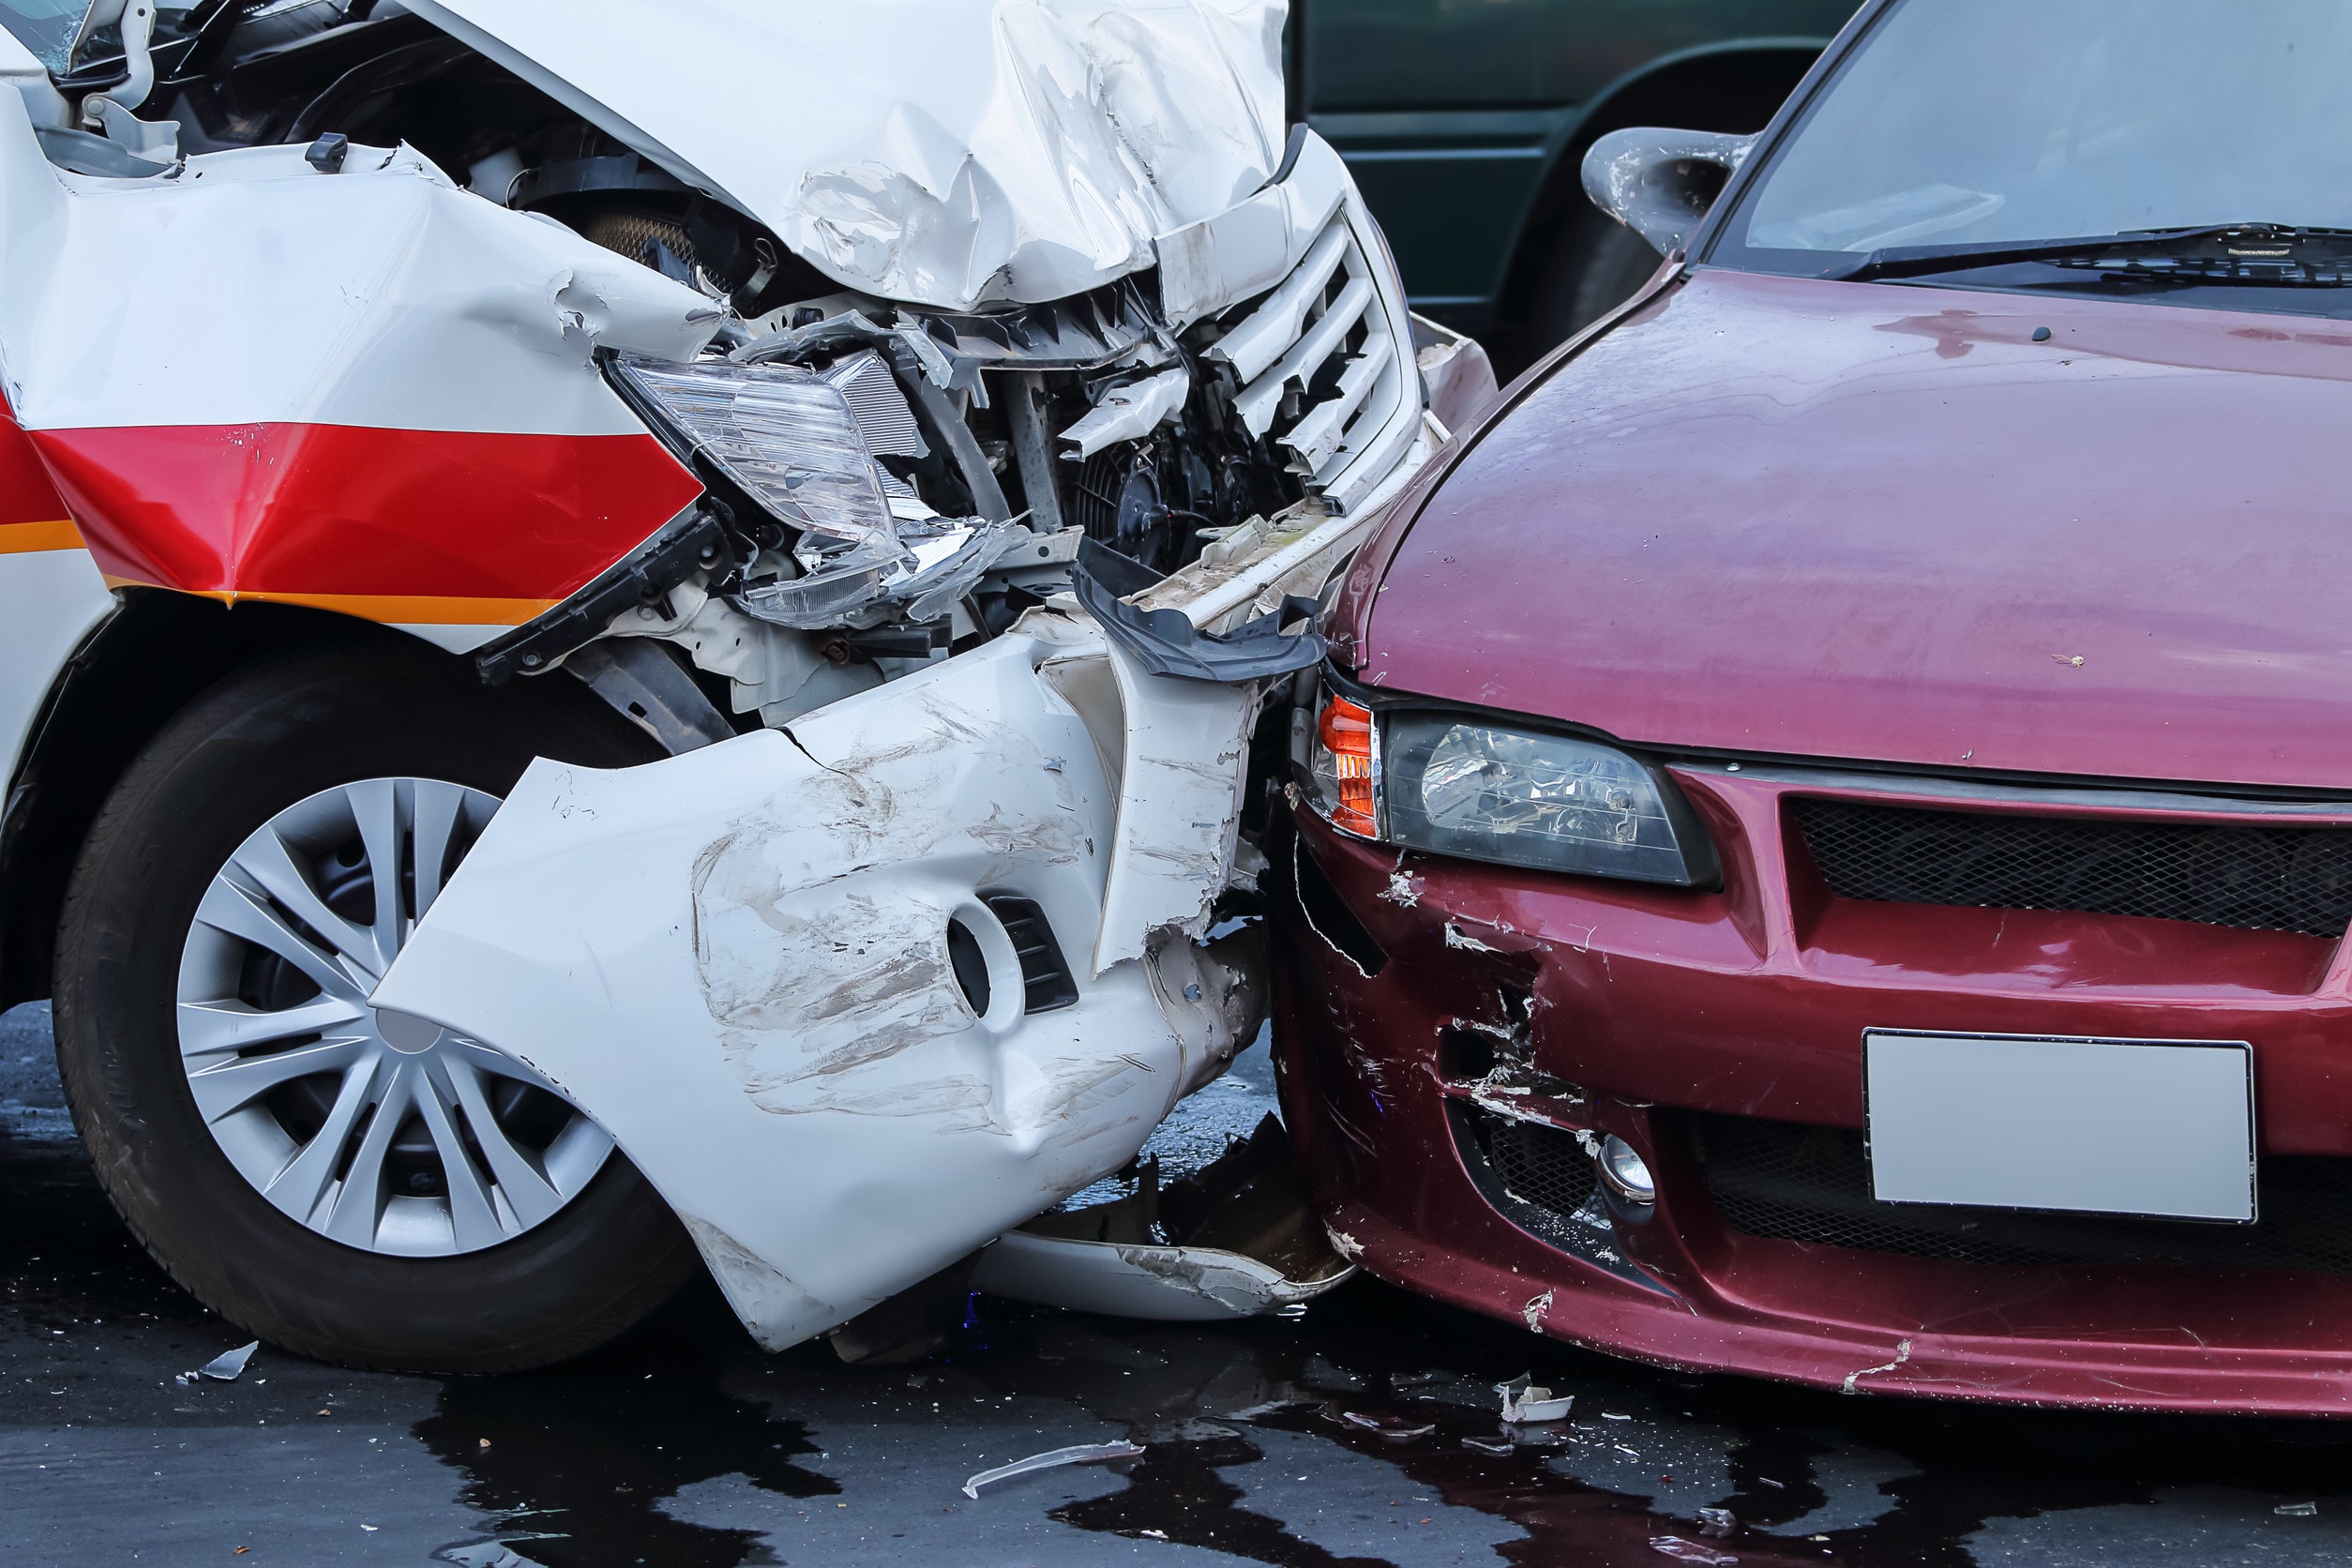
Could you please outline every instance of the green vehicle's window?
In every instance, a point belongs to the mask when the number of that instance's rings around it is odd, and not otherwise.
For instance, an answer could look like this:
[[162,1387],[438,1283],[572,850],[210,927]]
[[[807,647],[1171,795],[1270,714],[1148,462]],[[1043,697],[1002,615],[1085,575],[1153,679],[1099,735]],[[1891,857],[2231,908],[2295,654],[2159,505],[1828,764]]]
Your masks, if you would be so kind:
[[55,74],[67,69],[67,56],[90,0],[0,0],[0,23]]
[[[1887,267],[1922,277],[1922,249],[1971,252],[1974,265],[1989,262],[1983,248],[2236,225],[2352,230],[2352,4],[2322,0],[1903,0],[1848,56],[1731,216],[1710,260],[1752,270],[1843,277]],[[2190,255],[2177,247],[2160,258],[2179,268]]]

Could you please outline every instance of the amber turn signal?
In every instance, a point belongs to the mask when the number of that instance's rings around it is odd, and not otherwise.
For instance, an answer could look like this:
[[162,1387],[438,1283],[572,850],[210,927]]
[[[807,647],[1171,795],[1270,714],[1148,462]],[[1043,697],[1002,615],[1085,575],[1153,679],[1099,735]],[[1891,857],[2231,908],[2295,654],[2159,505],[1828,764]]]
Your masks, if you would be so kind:
[[1364,837],[1378,837],[1372,714],[1364,705],[1335,696],[1325,704],[1318,719],[1315,771],[1326,813],[1335,826]]

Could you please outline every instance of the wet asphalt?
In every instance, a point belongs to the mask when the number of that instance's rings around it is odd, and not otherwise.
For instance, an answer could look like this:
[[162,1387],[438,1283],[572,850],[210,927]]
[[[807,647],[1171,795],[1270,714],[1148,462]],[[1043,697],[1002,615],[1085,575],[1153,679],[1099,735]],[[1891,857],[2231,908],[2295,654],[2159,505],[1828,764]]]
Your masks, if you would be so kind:
[[[709,1288],[692,1290],[627,1339],[580,1362],[533,1376],[445,1379],[357,1374],[263,1349],[234,1383],[174,1380],[245,1338],[180,1292],[120,1226],[82,1157],[57,1088],[45,1006],[0,1018],[0,1551],[15,1562],[456,1563],[468,1568],[603,1568],[607,1565],[1259,1563],[1311,1568],[1385,1564],[1651,1565],[1675,1560],[1844,1564],[2265,1564],[2352,1561],[2352,1426],[1986,1410],[1656,1373],[1576,1351],[1360,1280],[1299,1318],[1203,1327],[1123,1323],[982,1299],[947,1349],[919,1366],[848,1368],[823,1346],[761,1354]],[[1577,1400],[1550,1447],[1503,1440],[1492,1384],[1528,1371]],[[969,1474],[1046,1449],[1123,1440],[1146,1450],[1124,1467],[1048,1470],[963,1496]],[[1262,1062],[1253,1062],[1170,1140],[1248,1124],[1266,1093]]]

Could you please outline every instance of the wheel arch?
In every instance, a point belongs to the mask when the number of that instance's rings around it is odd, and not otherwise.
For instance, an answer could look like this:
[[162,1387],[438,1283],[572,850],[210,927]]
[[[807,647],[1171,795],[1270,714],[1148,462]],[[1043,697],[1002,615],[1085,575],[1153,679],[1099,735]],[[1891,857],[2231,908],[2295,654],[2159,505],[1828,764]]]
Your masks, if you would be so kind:
[[1509,245],[1494,308],[1497,321],[1515,324],[1527,318],[1552,247],[1588,202],[1580,181],[1583,154],[1600,135],[1634,125],[1657,124],[1681,128],[1742,132],[1760,128],[1832,41],[1828,37],[1766,36],[1711,42],[1659,56],[1620,77],[1596,95],[1560,134]]
[[330,611],[274,603],[230,604],[159,588],[119,590],[116,604],[56,672],[16,763],[0,817],[0,1009],[50,996],[57,924],[68,880],[96,816],[120,778],[156,734],[202,693],[248,665],[283,653],[351,645],[402,647],[453,659],[423,641],[385,626]]

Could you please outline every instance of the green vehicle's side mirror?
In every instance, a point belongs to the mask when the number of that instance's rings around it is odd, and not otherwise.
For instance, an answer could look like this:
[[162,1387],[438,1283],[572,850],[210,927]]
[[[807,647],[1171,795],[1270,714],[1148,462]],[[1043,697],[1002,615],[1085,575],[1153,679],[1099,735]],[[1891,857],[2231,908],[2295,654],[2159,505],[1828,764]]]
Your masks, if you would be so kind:
[[1601,136],[1588,150],[1581,167],[1582,183],[1590,199],[1604,211],[1637,233],[1664,256],[1679,251],[1692,230],[1756,143],[1756,137],[1644,127],[1621,129]]

